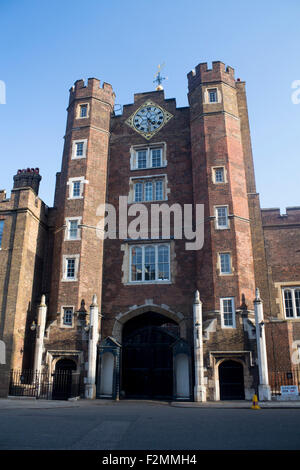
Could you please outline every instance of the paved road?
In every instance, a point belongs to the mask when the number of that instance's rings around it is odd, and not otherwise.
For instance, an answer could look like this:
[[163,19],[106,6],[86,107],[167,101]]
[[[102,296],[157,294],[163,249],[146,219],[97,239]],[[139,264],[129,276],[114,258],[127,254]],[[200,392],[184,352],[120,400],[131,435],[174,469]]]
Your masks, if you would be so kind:
[[250,409],[205,409],[173,407],[166,403],[121,402],[117,403],[101,404],[83,401],[73,406],[34,409],[18,408],[0,409],[0,449],[45,449],[53,449],[136,450],[140,449],[163,450],[213,450],[217,449],[222,450],[236,449],[243,450],[300,450],[300,409],[264,409],[255,411]]

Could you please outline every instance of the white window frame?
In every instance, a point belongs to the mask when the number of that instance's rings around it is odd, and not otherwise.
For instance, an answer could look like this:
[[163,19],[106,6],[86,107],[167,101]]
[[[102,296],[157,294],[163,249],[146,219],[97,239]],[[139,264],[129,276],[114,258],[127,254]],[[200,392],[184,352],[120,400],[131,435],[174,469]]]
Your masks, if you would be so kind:
[[[221,166],[218,166],[212,167],[212,180],[214,184],[218,184],[218,185],[227,183],[227,178],[226,171],[225,167],[220,165]],[[223,181],[217,181],[216,178],[216,174],[217,170],[221,170],[222,169],[223,171]]]
[[[217,205],[219,206],[215,206],[215,228],[218,230],[225,230],[230,228],[229,217],[229,209],[228,205]],[[222,225],[220,226],[218,222],[218,209],[220,209],[221,208],[226,208],[226,213],[227,225]]]
[[[66,255],[63,255],[63,259],[62,272],[63,276],[62,277],[62,281],[67,282],[74,282],[78,281],[78,277],[79,261],[80,255],[78,254],[70,254]],[[75,261],[75,274],[73,278],[69,278],[67,277],[67,273],[68,259],[74,259]]]
[[[170,248],[170,243],[158,243],[156,244],[140,244],[130,245],[129,250],[129,283],[137,285],[144,284],[171,284],[171,271]],[[158,247],[163,247],[168,247],[168,254],[169,266],[168,279],[162,280],[158,279]],[[145,280],[145,248],[154,246],[155,250],[155,279],[151,280]],[[142,248],[142,280],[132,280],[132,250],[135,248]]]
[[[71,159],[77,159],[75,160],[86,158],[87,150],[87,139],[78,139],[72,141],[72,154]],[[77,156],[77,144],[79,143],[83,143],[83,151],[82,155]]]
[[[64,305],[62,306],[61,307],[61,318],[60,327],[63,328],[73,328],[74,326],[74,310],[75,312],[74,306],[68,305]],[[73,323],[69,324],[64,323],[65,314],[65,310],[68,310],[66,309],[72,310],[72,322]]]
[[[83,197],[84,184],[88,184],[89,182],[87,179],[86,181],[84,176],[80,177],[77,177],[69,178],[67,184],[69,187],[69,195],[68,199],[82,199]],[[80,181],[80,195],[78,196],[73,196],[73,185],[75,181]]]
[[[299,319],[300,321],[300,315],[297,315],[296,300],[295,295],[295,291],[298,290],[300,291],[300,284],[297,286],[286,286],[282,288],[282,295],[283,307],[285,319],[290,320],[295,319]],[[284,292],[286,291],[290,291],[291,293],[292,307],[293,311],[293,315],[291,316],[287,316],[286,313],[285,297]]]
[[[65,232],[65,240],[68,241],[74,241],[81,240],[81,229],[80,225],[81,225],[82,218],[81,216],[77,216],[75,217],[69,217],[65,219],[65,223],[66,227]],[[70,238],[69,233],[70,235],[70,222],[76,220],[78,221],[77,228],[77,237],[75,238]]]
[[[78,103],[77,108],[76,118],[79,119],[87,119],[89,116],[89,110],[90,106],[88,102],[80,102],[82,103]],[[82,106],[86,106],[87,108],[87,115],[85,116],[81,116],[81,108]]]
[[[218,253],[218,255],[219,261],[218,259],[219,268],[219,274],[222,275],[230,275],[233,273],[232,262],[232,257],[230,252],[222,252]],[[222,259],[222,255],[225,255],[229,257],[229,271],[222,271],[222,262],[221,264]]]
[[[134,146],[130,148],[131,160],[131,170],[136,170],[155,169],[165,167],[167,166],[166,153],[166,142],[157,143],[142,145]],[[161,166],[152,166],[152,151],[157,149],[161,149]],[[138,152],[143,150],[146,151],[146,167],[142,168],[138,168]]]
[[[235,315],[236,317],[235,305],[235,301],[234,297],[224,297],[220,298],[220,302],[221,322],[221,327],[225,329],[232,329],[236,328],[236,322]],[[225,325],[224,320],[224,306],[223,301],[227,301],[229,300],[231,301],[232,309],[232,325]]]

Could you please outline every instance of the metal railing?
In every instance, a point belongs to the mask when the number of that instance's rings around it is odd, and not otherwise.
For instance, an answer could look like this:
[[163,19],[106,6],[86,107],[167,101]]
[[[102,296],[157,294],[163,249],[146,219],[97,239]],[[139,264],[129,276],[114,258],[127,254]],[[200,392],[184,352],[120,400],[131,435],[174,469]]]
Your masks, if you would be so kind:
[[39,372],[32,370],[11,370],[10,375],[9,395],[14,396],[32,397],[36,398],[51,399],[60,399],[65,400],[69,398],[83,395],[83,378],[81,374],[73,371],[65,370],[59,370],[50,375],[46,372]]
[[274,396],[277,395],[281,395],[281,386],[294,385],[298,386],[298,391],[300,384],[300,368],[294,368],[288,371],[269,371],[269,382],[271,390],[271,394]]

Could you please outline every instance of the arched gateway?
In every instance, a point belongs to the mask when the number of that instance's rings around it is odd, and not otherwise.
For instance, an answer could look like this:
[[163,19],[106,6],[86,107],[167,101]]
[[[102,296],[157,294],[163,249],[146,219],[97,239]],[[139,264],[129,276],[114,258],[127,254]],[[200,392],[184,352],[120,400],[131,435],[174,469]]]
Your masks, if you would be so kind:
[[147,312],[127,322],[123,328],[122,357],[122,373],[121,388],[125,397],[144,398],[173,398],[173,355],[172,346],[179,337],[179,329],[176,323],[160,314],[152,312]]
[[[190,348],[184,339],[180,338],[180,328],[176,321],[160,313],[153,311],[147,311],[131,318],[123,324],[121,344],[111,338],[105,339],[99,349],[98,378],[98,397],[109,397],[116,398],[119,392],[121,398],[168,399],[190,399],[190,379],[191,375]],[[113,358],[113,362],[106,361],[108,353]],[[108,374],[111,378],[109,382],[110,386],[106,386]]]

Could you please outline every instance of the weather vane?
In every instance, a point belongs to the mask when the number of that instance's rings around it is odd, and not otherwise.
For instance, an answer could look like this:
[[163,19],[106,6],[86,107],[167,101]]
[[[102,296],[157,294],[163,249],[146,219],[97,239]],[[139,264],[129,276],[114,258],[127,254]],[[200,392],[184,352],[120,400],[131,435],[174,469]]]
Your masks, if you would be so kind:
[[153,82],[153,83],[157,83],[156,90],[156,91],[163,90],[162,81],[166,79],[168,79],[168,77],[162,77],[161,73],[161,69],[164,67],[165,63],[158,65],[158,70],[155,75],[154,74],[155,79]]

